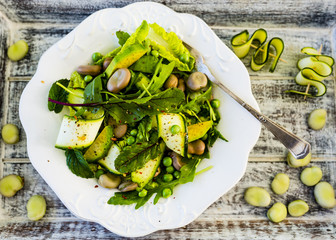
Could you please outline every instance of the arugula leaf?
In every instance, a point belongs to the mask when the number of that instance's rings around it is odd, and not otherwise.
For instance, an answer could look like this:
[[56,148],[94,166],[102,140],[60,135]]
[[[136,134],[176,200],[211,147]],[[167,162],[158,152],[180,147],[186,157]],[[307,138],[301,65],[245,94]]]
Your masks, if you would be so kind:
[[216,126],[214,126],[208,131],[207,135],[208,133],[208,144],[211,148],[215,142],[219,138],[227,142],[229,141],[214,127]]
[[201,107],[205,101],[210,99],[211,97],[212,91],[212,87],[209,87],[205,92],[200,95],[196,97],[191,101],[186,104],[181,106],[181,110],[188,112],[188,110],[193,111],[196,113],[198,113],[201,109]]
[[[69,80],[65,79],[61,79],[52,84],[52,85],[49,91],[48,98],[48,99],[52,99],[56,101],[62,102],[66,102],[67,100],[67,96],[68,92],[66,91],[61,87],[56,84],[57,82],[63,85],[63,86],[67,86],[69,82]],[[53,111],[56,113],[58,113],[62,111],[63,107],[63,105],[57,104],[53,102],[48,101],[48,107],[49,111]]]
[[70,81],[68,85],[68,88],[83,88],[83,90],[86,86],[86,83],[81,75],[76,71],[75,71],[71,74],[70,79]]
[[138,142],[145,141],[149,141],[150,133],[149,135],[151,128],[152,130],[152,117],[147,117],[143,119],[142,119],[139,124],[138,127],[137,140]]
[[127,40],[130,36],[128,33],[120,30],[116,32],[116,35],[119,40],[118,43],[122,46],[124,45]]
[[84,91],[84,103],[91,103],[100,102],[102,101],[102,97],[100,92],[102,89],[102,78],[104,75],[105,74],[101,74],[94,78],[94,80],[89,83],[86,87]]
[[117,192],[108,200],[108,204],[117,205],[129,205],[135,203],[136,203],[135,209],[137,209],[144,205],[151,197],[155,192],[153,191],[149,191],[145,197],[139,197],[137,191],[133,191],[129,192]]
[[152,84],[149,89],[150,94],[151,93],[155,93],[163,86],[165,82],[168,78],[172,72],[174,68],[175,64],[174,62],[170,62],[169,64],[162,64],[162,63],[157,65],[155,72],[151,80]]
[[201,155],[201,157],[197,156],[187,160],[188,161],[185,165],[181,167],[180,172],[181,170],[181,176],[180,174],[179,182],[180,184],[184,184],[188,182],[192,182],[195,176],[197,166],[203,158]]
[[176,88],[171,88],[157,94],[151,96],[138,99],[127,100],[112,98],[110,99],[109,103],[103,106],[108,113],[119,123],[131,123],[136,122],[140,120],[144,117],[148,115],[149,116],[156,115],[161,112],[177,112],[180,110],[177,108],[184,100],[184,93],[180,90]]
[[143,167],[149,160],[153,159],[159,155],[161,151],[160,144],[159,146],[157,132],[154,132],[151,137],[149,142],[145,142],[139,143],[129,146],[124,147],[118,156],[115,161],[115,166],[118,171],[122,173],[127,173],[132,172]]
[[66,162],[68,167],[71,171],[71,172],[80,177],[85,178],[93,178],[94,176],[94,174],[86,160],[85,160],[81,151],[73,149],[67,149],[65,152],[66,158]]

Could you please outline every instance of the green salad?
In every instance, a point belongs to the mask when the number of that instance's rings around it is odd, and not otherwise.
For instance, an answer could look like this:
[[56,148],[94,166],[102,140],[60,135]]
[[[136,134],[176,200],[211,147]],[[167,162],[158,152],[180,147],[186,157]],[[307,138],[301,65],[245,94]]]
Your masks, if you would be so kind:
[[108,201],[109,204],[119,205],[134,204],[136,209],[142,206],[155,194],[154,205],[162,197],[167,198],[171,196],[175,186],[193,181],[196,175],[209,169],[209,167],[196,173],[196,168],[202,159],[209,158],[209,149],[218,138],[226,140],[216,128],[220,120],[218,109],[220,103],[218,99],[213,99],[211,83],[204,74],[194,69],[195,59],[174,32],[168,33],[156,23],[152,24],[143,21],[133,34],[118,30],[115,35],[119,40],[119,47],[104,55],[98,52],[92,54],[92,62],[88,65],[78,66],[68,79],[60,79],[50,87],[48,99],[48,109],[57,113],[66,113],[61,124],[55,147],[65,150],[66,164],[72,173],[83,178],[96,178],[100,187],[118,189]]

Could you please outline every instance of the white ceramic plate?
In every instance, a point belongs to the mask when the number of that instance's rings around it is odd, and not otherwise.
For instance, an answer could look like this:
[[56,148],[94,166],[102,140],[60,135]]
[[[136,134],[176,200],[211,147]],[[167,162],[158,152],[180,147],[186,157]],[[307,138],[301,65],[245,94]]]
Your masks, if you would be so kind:
[[192,15],[177,13],[162,5],[154,3],[135,3],[120,9],[104,9],[93,14],[86,19],[71,32],[47,50],[40,59],[36,73],[23,92],[20,102],[20,118],[27,135],[27,142],[28,154],[32,164],[70,211],[80,218],[99,223],[116,234],[129,237],[142,236],[161,229],[169,229],[181,227],[193,221],[210,205],[224,194],[238,182],[245,172],[249,153],[260,135],[260,124],[245,110],[219,89],[215,89],[215,96],[221,100],[220,110],[222,117],[219,129],[230,142],[218,141],[211,150],[211,159],[205,160],[199,165],[198,171],[212,164],[212,169],[196,177],[194,182],[179,186],[174,191],[174,195],[168,199],[162,199],[154,206],[150,200],[145,206],[138,210],[134,210],[134,205],[128,206],[116,206],[107,204],[108,199],[113,195],[114,190],[108,190],[100,187],[94,188],[97,183],[95,179],[87,180],[76,176],[70,172],[66,165],[64,151],[54,148],[61,121],[62,115],[49,112],[47,106],[47,98],[49,89],[54,81],[63,78],[68,78],[78,65],[90,63],[91,54],[96,51],[105,53],[117,47],[118,43],[115,34],[116,30],[124,30],[132,34],[144,19],[151,23],[157,23],[169,31],[173,31],[182,39],[201,53],[214,76],[224,83],[244,100],[257,109],[257,104],[252,94],[248,72],[242,63],[202,20]]

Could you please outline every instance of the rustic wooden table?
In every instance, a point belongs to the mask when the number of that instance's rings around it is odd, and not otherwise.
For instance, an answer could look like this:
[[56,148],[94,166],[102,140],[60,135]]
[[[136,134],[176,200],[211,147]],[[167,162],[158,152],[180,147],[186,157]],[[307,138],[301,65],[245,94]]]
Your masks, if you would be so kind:
[[[325,80],[328,90],[326,95],[320,98],[309,98],[305,100],[300,96],[285,94],[284,91],[293,87],[298,88],[293,79],[297,73],[296,62],[302,55],[299,50],[307,45],[317,48],[323,43],[322,53],[336,57],[336,0],[311,1],[299,0],[254,1],[234,0],[202,1],[159,0],[159,2],[179,12],[195,14],[204,20],[227,45],[233,35],[245,29],[252,31],[258,28],[265,28],[269,34],[269,38],[277,36],[284,40],[285,46],[283,57],[288,63],[279,63],[277,70],[271,74],[267,69],[256,72],[250,71],[249,58],[243,60],[249,71],[252,83],[252,90],[263,113],[267,115],[298,135],[303,137],[312,144],[313,157],[311,165],[320,166],[324,174],[322,180],[329,181],[336,189],[336,141],[335,74]],[[182,228],[156,232],[144,238],[153,239],[313,239],[336,239],[336,209],[328,210],[319,207],[313,197],[313,189],[305,186],[298,180],[301,169],[290,168],[285,161],[286,149],[267,131],[263,127],[259,140],[250,155],[246,173],[237,185],[213,204],[193,222]],[[39,58],[45,50],[69,32],[88,15],[100,9],[111,7],[122,7],[133,2],[128,0],[55,1],[51,0],[0,0],[0,90],[0,124],[13,123],[21,127],[18,111],[21,92],[35,72]],[[7,145],[1,140],[0,144],[1,158],[0,172],[1,176],[15,173],[25,177],[25,187],[13,198],[1,197],[0,210],[0,239],[100,239],[121,238],[97,224],[80,220],[71,214],[31,165],[27,154],[25,133],[21,129],[21,141],[14,145]],[[311,210],[301,218],[290,217],[278,224],[271,223],[266,217],[266,209],[249,206],[243,199],[243,191],[250,186],[261,186],[271,192],[270,181],[277,172],[285,172],[291,177],[291,184],[288,192],[282,196],[272,195],[272,202],[279,201],[286,203],[299,198],[308,202]],[[27,221],[25,205],[29,197],[34,194],[40,194],[46,197],[48,208],[45,217],[37,222]],[[26,40],[31,48],[28,55],[20,62],[10,62],[6,55],[7,46],[20,39]],[[314,131],[309,129],[306,122],[308,114],[315,108],[325,108],[328,112],[327,125],[322,131]]]

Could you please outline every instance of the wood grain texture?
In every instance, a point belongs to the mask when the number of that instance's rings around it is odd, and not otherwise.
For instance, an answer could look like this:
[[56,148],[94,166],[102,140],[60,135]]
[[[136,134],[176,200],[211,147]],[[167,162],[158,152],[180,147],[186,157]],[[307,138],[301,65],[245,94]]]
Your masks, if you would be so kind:
[[[26,146],[26,137],[21,125],[18,114],[20,96],[27,83],[36,71],[37,63],[43,52],[69,32],[87,16],[97,10],[108,7],[122,7],[134,1],[122,0],[67,1],[37,0],[0,0],[0,90],[0,123],[10,122],[19,126],[21,130],[21,141],[15,145],[5,145],[0,141],[0,175],[19,174],[25,178],[25,187],[12,198],[0,197],[0,239],[124,239],[110,232],[98,224],[80,220],[70,213],[29,162]],[[328,87],[327,94],[320,98],[303,100],[302,96],[285,94],[284,91],[291,88],[300,89],[294,82],[294,78],[298,71],[296,65],[297,60],[305,55],[300,54],[300,48],[307,46],[318,48],[323,43],[323,53],[336,57],[336,4],[335,0],[315,1],[291,0],[267,1],[237,1],[229,0],[209,1],[157,0],[176,11],[194,14],[206,21],[227,46],[232,36],[245,29],[251,33],[258,28],[263,27],[268,31],[268,39],[279,37],[285,41],[285,50],[282,57],[287,60],[288,64],[280,63],[274,73],[269,72],[266,65],[260,72],[254,72],[248,67],[252,51],[243,61],[251,75],[252,91],[263,113],[310,142],[313,150],[313,161],[309,166],[320,166],[323,172],[323,180],[330,182],[336,189],[336,139],[335,74],[325,81]],[[237,185],[221,197],[193,222],[186,226],[178,229],[159,231],[139,239],[321,239],[336,239],[336,209],[328,210],[320,208],[314,200],[312,187],[305,186],[298,180],[302,168],[292,169],[285,163],[286,150],[269,132],[262,128],[261,136],[250,154],[250,159],[244,176]],[[295,199],[303,199],[310,205],[310,211],[302,217],[296,218],[288,216],[286,220],[278,224],[271,223],[266,217],[267,208],[258,208],[248,205],[243,199],[244,191],[251,186],[262,186],[270,192],[273,204],[278,201],[286,204]],[[27,221],[25,205],[31,195],[40,194],[46,197],[48,208],[45,216],[40,222]],[[30,47],[30,51],[24,59],[17,63],[8,61],[6,51],[8,45],[19,39],[25,39]],[[308,128],[306,122],[308,114],[314,109],[323,107],[328,111],[327,125],[322,131],[314,131]],[[271,193],[270,184],[277,172],[284,172],[290,176],[291,183],[288,192],[281,196]]]
[[[201,18],[210,25],[229,26],[237,26],[254,25],[291,27],[294,26],[325,27],[330,27],[335,24],[336,14],[336,3],[332,0],[325,0],[323,3],[300,0],[294,2],[290,0],[274,1],[260,1],[256,0],[250,1],[220,0],[203,1],[201,0],[189,1],[179,0],[160,0],[155,2],[161,3],[179,12],[191,13]],[[118,8],[137,1],[117,0],[99,0],[91,1],[85,0],[81,1],[69,0],[56,1],[48,0],[41,1],[37,0],[23,0],[19,1],[11,0],[1,0],[0,7],[10,20],[16,22],[81,22],[85,17],[98,10],[103,8],[114,7]]]

